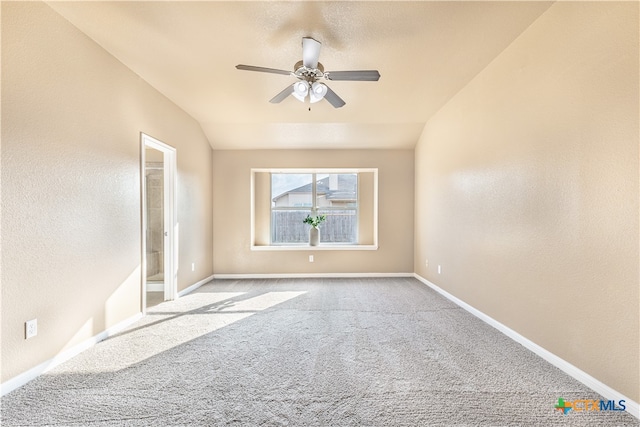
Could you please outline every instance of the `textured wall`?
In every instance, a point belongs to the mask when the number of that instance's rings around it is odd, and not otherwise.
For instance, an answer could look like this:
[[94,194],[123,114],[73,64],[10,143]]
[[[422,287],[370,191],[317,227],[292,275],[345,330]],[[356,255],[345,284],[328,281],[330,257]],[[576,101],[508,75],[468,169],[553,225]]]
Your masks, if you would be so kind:
[[[52,357],[62,350],[89,338],[140,311],[141,275],[140,132],[145,132],[177,148],[180,237],[180,264],[189,267],[180,269],[178,279],[180,290],[212,273],[211,150],[198,124],[191,118],[43,3],[21,2],[2,2],[2,348],[2,382]],[[38,318],[38,337],[24,340],[24,321]],[[190,262],[196,262],[196,271],[191,273]]]
[[422,276],[634,400],[640,400],[639,379],[639,216],[638,3],[571,2],[555,4],[427,123],[416,149],[416,219],[415,270]]
[[[220,151],[214,150],[214,270],[216,274],[313,273],[332,273],[413,272],[413,209],[414,163],[412,150],[249,150]],[[251,251],[250,226],[250,190],[251,168],[378,168],[379,204],[379,249],[375,251],[350,250],[346,251]],[[315,263],[308,263],[308,254],[314,254]],[[262,238],[268,241],[268,235]]]

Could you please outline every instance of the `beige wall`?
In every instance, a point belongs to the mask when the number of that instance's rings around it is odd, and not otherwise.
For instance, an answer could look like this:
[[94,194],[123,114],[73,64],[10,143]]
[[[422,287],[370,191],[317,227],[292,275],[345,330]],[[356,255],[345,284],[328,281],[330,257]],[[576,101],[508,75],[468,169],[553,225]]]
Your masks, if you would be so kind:
[[[555,4],[428,122],[416,149],[415,272],[630,398],[639,402],[639,234],[638,3],[575,2]],[[442,265],[442,274],[437,274],[437,265]]]
[[[140,132],[145,132],[177,148],[179,189],[180,255],[179,290],[212,274],[211,150],[198,124],[191,118],[43,3],[21,2],[2,2],[2,311],[2,378],[3,382],[54,356],[64,350],[140,312],[141,273]],[[38,337],[24,340],[24,321],[38,318]],[[196,262],[196,272],[191,272],[191,262]]]
[[[412,150],[249,150],[226,151],[214,151],[214,270],[216,274],[341,273],[409,273],[413,271],[413,213],[414,159]],[[286,251],[251,251],[251,236],[250,185],[252,168],[378,168],[379,205],[378,236],[379,249],[375,251],[357,250],[346,251],[316,250]],[[308,263],[309,254],[314,254],[315,263]]]

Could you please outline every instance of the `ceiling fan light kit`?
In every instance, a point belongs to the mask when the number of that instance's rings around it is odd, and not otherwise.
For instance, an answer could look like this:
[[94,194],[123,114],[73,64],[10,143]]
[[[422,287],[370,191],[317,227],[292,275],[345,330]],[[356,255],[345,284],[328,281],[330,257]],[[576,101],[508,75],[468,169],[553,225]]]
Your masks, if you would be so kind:
[[273,103],[280,103],[290,95],[304,103],[308,94],[310,103],[315,103],[325,99],[335,108],[339,108],[345,105],[344,101],[325,84],[316,80],[323,78],[332,81],[378,81],[380,77],[378,70],[341,71],[325,72],[322,64],[318,61],[321,47],[321,43],[311,37],[304,37],[302,41],[303,59],[295,64],[293,72],[270,68],[239,64],[235,67],[240,70],[263,72],[293,76],[299,80],[292,85],[288,86],[269,101]]

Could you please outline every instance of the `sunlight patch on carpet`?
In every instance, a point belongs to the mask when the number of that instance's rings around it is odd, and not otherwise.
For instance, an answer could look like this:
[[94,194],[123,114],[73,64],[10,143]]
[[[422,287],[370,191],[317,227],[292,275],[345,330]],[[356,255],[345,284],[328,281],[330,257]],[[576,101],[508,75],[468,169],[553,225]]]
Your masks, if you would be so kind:
[[82,373],[114,372],[125,369],[139,363],[229,325],[306,293],[307,292],[270,292],[247,298],[246,292],[200,293],[165,304],[161,304],[153,308],[144,319],[135,326],[104,342],[97,350],[109,354],[113,346],[117,346],[126,341],[125,351],[120,351],[117,358],[108,358],[98,366],[92,366],[89,362],[82,367]]

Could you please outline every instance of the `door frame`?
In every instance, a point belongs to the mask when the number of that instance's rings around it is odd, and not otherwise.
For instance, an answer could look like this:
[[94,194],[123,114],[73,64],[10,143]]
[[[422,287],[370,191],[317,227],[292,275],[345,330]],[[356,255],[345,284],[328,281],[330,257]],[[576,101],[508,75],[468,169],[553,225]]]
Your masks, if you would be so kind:
[[141,207],[142,231],[141,235],[142,247],[142,262],[141,311],[146,314],[146,303],[147,281],[146,266],[147,262],[146,255],[146,230],[147,226],[146,213],[146,177],[145,173],[146,161],[146,148],[151,148],[163,152],[163,200],[164,222],[164,301],[177,299],[178,244],[178,230],[176,194],[177,196],[177,170],[176,149],[159,140],[141,132],[141,174],[141,196],[142,202]]

